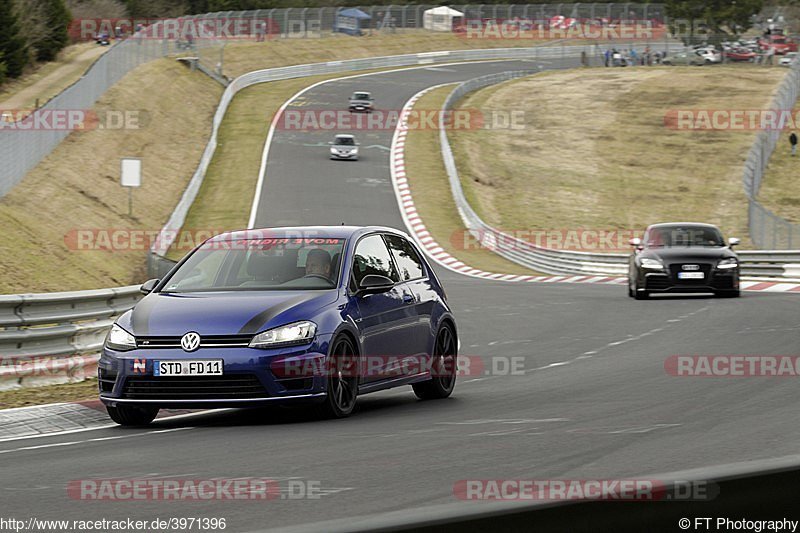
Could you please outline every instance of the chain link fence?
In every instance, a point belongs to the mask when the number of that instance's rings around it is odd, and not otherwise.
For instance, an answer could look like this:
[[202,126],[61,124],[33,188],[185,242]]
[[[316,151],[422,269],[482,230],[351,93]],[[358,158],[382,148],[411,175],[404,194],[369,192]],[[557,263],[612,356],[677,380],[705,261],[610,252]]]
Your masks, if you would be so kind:
[[[800,224],[790,222],[777,215],[761,204],[757,198],[769,160],[774,151],[783,131],[779,128],[760,131],[747,156],[743,173],[743,185],[748,198],[748,231],[755,246],[761,249],[793,249],[800,248]],[[800,63],[796,59],[790,67],[789,71],[780,85],[770,107],[772,111],[792,110],[796,104],[800,88]]]

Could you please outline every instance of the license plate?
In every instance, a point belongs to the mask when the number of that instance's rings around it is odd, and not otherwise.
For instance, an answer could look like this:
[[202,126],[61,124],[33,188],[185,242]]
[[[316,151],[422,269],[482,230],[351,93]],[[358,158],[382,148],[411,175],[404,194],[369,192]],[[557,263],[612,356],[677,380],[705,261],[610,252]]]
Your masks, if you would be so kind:
[[679,272],[678,274],[678,278],[681,279],[703,279],[704,277],[704,273],[702,272]]
[[223,360],[171,360],[169,361],[154,361],[154,376],[203,376],[210,375],[214,376],[223,375]]

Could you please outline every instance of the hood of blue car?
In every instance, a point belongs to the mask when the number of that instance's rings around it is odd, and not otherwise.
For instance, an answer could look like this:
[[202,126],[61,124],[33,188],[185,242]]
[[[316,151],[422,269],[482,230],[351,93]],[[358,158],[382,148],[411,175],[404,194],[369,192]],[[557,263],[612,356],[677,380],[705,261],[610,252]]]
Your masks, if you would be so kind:
[[179,336],[191,331],[206,335],[222,335],[253,334],[274,327],[301,320],[312,320],[321,308],[336,301],[337,295],[335,290],[320,291],[262,291],[182,293],[152,293],[143,298],[132,311],[120,317],[120,325],[136,336]]

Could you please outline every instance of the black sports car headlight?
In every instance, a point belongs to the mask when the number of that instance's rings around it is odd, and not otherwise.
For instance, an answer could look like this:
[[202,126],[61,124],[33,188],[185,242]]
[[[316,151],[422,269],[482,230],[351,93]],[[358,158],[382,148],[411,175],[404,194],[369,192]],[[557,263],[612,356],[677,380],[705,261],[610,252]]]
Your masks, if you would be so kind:
[[736,268],[739,266],[738,262],[736,258],[730,257],[732,258],[727,258],[720,260],[717,265],[717,269],[731,269]]
[[249,345],[252,348],[260,348],[265,349],[306,344],[311,342],[316,334],[317,326],[313,322],[307,321],[301,321],[275,328],[259,333],[253,337]]
[[664,266],[662,262],[656,259],[650,258],[641,258],[641,267],[645,269],[652,270],[663,270]]
[[114,324],[106,337],[105,344],[106,347],[116,351],[126,351],[136,349],[136,341],[133,335],[118,325]]

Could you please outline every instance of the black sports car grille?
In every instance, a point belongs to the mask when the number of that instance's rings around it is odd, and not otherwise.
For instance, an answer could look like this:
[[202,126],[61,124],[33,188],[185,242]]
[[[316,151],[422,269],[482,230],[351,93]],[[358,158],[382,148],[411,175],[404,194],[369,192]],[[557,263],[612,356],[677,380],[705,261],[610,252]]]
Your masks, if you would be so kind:
[[[252,335],[206,335],[201,337],[199,348],[218,347],[216,348],[235,347],[247,347],[252,339]],[[181,336],[145,336],[136,338],[137,347],[142,348],[156,348],[177,349],[181,349]]]
[[[684,262],[669,265],[670,278],[674,284],[687,285],[707,285],[709,282],[712,265],[705,263],[698,263]],[[702,279],[678,279],[678,272],[701,272],[704,274]],[[686,264],[693,264],[698,266],[700,270],[684,270],[682,266]]]
[[128,377],[123,392],[123,397],[129,399],[158,399],[181,400],[247,399],[269,396],[256,376],[252,374],[230,375],[220,376],[174,377],[152,377],[148,376]]
[[663,290],[668,288],[673,284],[668,277],[663,275],[651,275],[646,277],[645,288],[647,290]]

